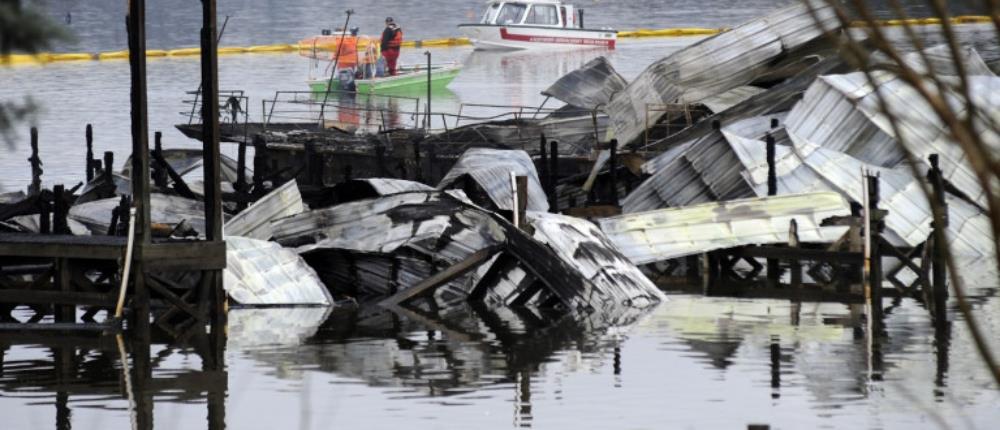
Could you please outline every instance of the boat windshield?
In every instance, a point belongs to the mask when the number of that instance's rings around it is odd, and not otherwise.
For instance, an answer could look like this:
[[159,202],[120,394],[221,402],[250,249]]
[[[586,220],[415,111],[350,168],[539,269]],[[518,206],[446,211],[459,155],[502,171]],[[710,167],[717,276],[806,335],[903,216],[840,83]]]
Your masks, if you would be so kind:
[[557,13],[556,7],[553,5],[536,4],[531,6],[524,24],[528,24],[551,26],[555,26],[559,25],[559,19]]
[[485,13],[481,21],[482,24],[492,24],[497,16],[500,9],[501,3],[500,2],[490,4]]
[[505,25],[510,24],[520,24],[524,16],[527,7],[525,4],[515,3],[505,3],[499,13],[495,24]]

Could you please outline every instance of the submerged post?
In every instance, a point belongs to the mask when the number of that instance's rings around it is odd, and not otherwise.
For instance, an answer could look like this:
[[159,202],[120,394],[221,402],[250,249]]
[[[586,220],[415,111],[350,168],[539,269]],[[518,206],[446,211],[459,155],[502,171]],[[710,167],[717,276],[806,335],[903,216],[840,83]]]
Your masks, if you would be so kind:
[[41,168],[42,163],[38,153],[38,131],[36,127],[30,127],[30,141],[31,155],[28,160],[31,165],[32,179],[28,189],[28,195],[37,195],[41,190],[41,176],[43,172]]
[[776,164],[776,145],[774,137],[769,133],[766,134],[766,156],[768,168],[768,175],[767,179],[768,189],[768,196],[773,196],[777,195]]
[[864,225],[867,230],[866,236],[870,242],[869,247],[869,277],[870,293],[872,305],[872,314],[877,330],[881,329],[883,313],[882,302],[882,288],[881,257],[878,236],[879,226],[878,208],[880,197],[879,176],[868,175],[866,179],[868,202],[868,224]]
[[[768,191],[768,196],[775,196],[777,193],[777,188],[775,162],[775,154],[776,150],[774,137],[768,132],[765,139],[766,145],[766,157],[768,168],[768,177],[767,181]],[[780,271],[779,260],[770,257],[766,262],[767,266],[767,279],[770,286],[777,287],[780,275]]]
[[933,229],[932,269],[932,276],[934,307],[937,312],[942,315],[948,299],[947,280],[947,270],[945,262],[946,243],[945,232],[949,224],[948,207],[945,196],[944,181],[940,167],[938,154],[931,154],[928,159],[931,165],[930,180],[934,194],[934,205],[940,212],[940,219],[936,218],[932,225]]

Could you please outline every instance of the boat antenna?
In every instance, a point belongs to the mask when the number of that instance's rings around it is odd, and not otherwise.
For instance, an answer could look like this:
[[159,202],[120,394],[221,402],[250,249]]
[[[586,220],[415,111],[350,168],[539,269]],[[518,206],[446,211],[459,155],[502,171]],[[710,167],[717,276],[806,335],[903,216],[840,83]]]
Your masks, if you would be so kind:
[[341,52],[349,25],[351,16],[354,12],[353,9],[348,9],[346,12],[347,17],[344,25],[342,28],[342,32],[341,37],[337,46],[337,49],[334,60],[334,66],[324,94],[323,102],[321,105],[320,118],[319,116],[320,121],[319,125],[321,129],[323,128],[325,107],[329,97],[333,83],[337,73],[337,69]]

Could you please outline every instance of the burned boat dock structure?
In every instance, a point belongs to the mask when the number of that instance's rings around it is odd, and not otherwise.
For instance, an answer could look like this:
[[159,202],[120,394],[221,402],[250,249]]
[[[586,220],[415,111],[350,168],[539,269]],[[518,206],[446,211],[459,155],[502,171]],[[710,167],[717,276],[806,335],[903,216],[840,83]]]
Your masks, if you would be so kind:
[[[86,128],[85,184],[44,189],[38,148],[46,139],[32,128],[31,184],[27,191],[0,195],[0,342],[17,343],[22,330],[72,336],[136,334],[130,348],[148,397],[169,383],[149,380],[150,343],[191,344],[207,365],[194,379],[226,382],[223,349],[229,306],[386,309],[451,330],[436,319],[467,305],[512,343],[533,343],[531,336],[508,332],[506,320],[528,321],[541,332],[563,333],[565,326],[608,330],[634,323],[678,289],[708,295],[868,304],[873,336],[883,330],[884,298],[920,300],[937,322],[947,319],[946,247],[962,258],[983,259],[995,255],[986,200],[966,159],[915,91],[887,72],[874,81],[841,58],[837,41],[846,30],[829,7],[816,2],[795,5],[688,45],[657,61],[629,82],[602,56],[563,76],[541,93],[564,106],[520,108],[493,118],[434,112],[417,99],[371,96],[364,102],[284,92],[291,100],[264,102],[261,122],[251,122],[244,108],[252,103],[240,92],[219,92],[214,0],[203,1],[202,85],[192,109],[202,115],[176,127],[203,145],[201,149],[166,148],[158,131],[149,146],[144,55],[131,55],[132,149],[123,168],[115,168],[115,153],[95,159],[90,125]],[[974,48],[963,50],[979,112],[997,112],[1000,80]],[[145,1],[132,0],[128,17],[129,52],[145,52]],[[878,108],[880,95],[902,110],[895,125]],[[940,45],[909,54],[909,61],[942,56]],[[985,142],[1000,142],[996,128],[982,126]],[[958,72],[941,61],[929,66],[950,77]],[[237,146],[235,159],[221,154],[220,141]],[[208,407],[218,415],[220,398],[214,385]],[[948,223],[934,223],[934,207],[945,208]],[[904,150],[915,155],[917,166],[907,161]],[[414,101],[414,112],[399,107]]]

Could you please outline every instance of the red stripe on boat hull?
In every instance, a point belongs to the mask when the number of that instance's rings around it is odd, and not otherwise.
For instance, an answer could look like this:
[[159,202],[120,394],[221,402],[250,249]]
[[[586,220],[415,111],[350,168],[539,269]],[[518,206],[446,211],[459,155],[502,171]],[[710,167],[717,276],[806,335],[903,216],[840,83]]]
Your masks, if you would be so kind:
[[506,28],[500,28],[501,39],[523,42],[559,44],[581,45],[607,47],[613,49],[615,48],[615,39],[582,38],[545,36],[539,36],[515,34],[510,34]]

